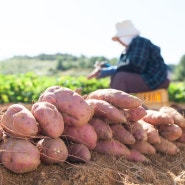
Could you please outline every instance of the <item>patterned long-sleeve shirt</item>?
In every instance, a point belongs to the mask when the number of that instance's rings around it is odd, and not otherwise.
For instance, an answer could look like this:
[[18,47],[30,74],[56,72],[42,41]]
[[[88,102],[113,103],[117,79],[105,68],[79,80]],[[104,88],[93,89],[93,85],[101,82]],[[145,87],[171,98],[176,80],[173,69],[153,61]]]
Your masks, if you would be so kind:
[[122,71],[137,73],[141,74],[141,75],[150,89],[155,89],[163,82],[164,82],[167,77],[167,65],[166,65],[160,52],[160,48],[152,43],[151,41],[145,38],[138,36],[132,40],[132,41],[125,53],[122,53],[119,59],[118,64],[117,66],[113,66],[108,68],[101,71],[100,77],[103,77],[107,75],[111,75],[117,72]]

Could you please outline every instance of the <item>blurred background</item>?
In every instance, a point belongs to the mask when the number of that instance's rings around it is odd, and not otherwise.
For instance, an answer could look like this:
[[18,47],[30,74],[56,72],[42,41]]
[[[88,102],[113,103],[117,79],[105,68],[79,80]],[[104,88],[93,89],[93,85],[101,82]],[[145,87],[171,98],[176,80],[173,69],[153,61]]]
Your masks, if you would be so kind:
[[[121,0],[27,0],[0,0],[0,22],[1,26],[0,33],[0,74],[2,75],[0,85],[7,83],[7,79],[3,79],[5,75],[18,75],[30,72],[40,76],[51,76],[55,77],[68,76],[85,76],[93,69],[95,61],[106,61],[112,64],[115,64],[123,48],[117,43],[110,40],[116,31],[115,24],[125,19],[131,19],[135,25],[140,31],[142,36],[146,37],[161,48],[162,55],[169,68],[169,74],[176,87],[179,82],[184,89],[185,69],[185,26],[184,22],[185,12],[184,10],[185,4],[184,0]],[[185,94],[183,89],[181,94],[181,98]]]

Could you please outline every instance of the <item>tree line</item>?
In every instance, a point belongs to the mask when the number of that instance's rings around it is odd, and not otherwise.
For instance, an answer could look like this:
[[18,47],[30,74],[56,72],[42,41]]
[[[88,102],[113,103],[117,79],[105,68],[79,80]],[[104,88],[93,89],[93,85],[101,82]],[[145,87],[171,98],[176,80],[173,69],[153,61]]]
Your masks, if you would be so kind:
[[[118,58],[114,58],[110,59],[103,56],[98,56],[88,57],[84,55],[76,56],[70,54],[62,53],[58,53],[54,54],[40,54],[36,56],[14,56],[13,58],[5,60],[0,62],[0,68],[3,69],[3,65],[8,64],[8,61],[12,63],[16,61],[19,61],[19,66],[24,66],[20,64],[26,63],[24,62],[29,63],[30,66],[32,61],[37,61],[37,63],[41,63],[46,61],[53,62],[53,69],[52,69],[54,73],[57,71],[66,71],[70,69],[77,69],[75,68],[82,69],[90,69],[94,68],[94,65],[96,61],[105,61],[111,64],[111,65],[115,65],[117,62]],[[181,58],[178,64],[169,64],[168,66],[170,75],[171,75],[172,80],[177,81],[184,81],[185,79],[185,53]],[[22,61],[23,63],[20,62]]]

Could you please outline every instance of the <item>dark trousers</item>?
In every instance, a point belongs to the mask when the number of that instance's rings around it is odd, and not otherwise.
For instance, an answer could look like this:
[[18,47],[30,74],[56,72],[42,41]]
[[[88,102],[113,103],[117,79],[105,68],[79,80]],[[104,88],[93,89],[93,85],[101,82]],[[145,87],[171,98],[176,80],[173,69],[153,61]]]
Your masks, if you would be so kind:
[[[139,74],[126,72],[119,72],[112,76],[111,79],[110,88],[121,90],[128,93],[133,93],[142,92],[151,91],[151,90],[147,85],[144,80]],[[157,89],[161,89],[162,88],[167,89],[170,83],[170,80],[168,79],[166,79],[161,85],[157,87]]]

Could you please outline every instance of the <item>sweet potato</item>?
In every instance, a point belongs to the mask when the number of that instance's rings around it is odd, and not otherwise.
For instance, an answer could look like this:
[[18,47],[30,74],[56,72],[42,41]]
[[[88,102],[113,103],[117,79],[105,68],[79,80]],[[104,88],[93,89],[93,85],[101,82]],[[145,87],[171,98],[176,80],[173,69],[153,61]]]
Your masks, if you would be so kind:
[[147,113],[142,119],[147,122],[151,124],[156,126],[159,125],[170,124],[174,124],[174,119],[171,117],[173,116],[171,116],[166,113],[155,110],[146,110]]
[[155,126],[148,123],[141,119],[142,120],[138,120],[138,123],[142,125],[143,129],[146,131],[147,135],[147,141],[151,144],[160,143],[160,136],[158,130],[154,127]]
[[185,143],[185,129],[182,129],[182,133],[181,137],[177,139],[178,142]]
[[71,141],[78,143],[80,143],[86,145],[91,151],[96,146],[97,138],[97,134],[95,130],[90,124],[87,124],[80,127],[69,125],[65,125],[63,135],[62,133],[62,137],[66,138]]
[[176,145],[179,149],[185,149],[185,143],[183,143],[176,141],[172,141],[172,143]]
[[130,151],[130,155],[126,156],[126,159],[130,161],[137,162],[144,162],[149,163],[150,162],[150,158],[149,160],[145,155],[140,152],[136,150],[131,149]]
[[4,151],[3,146],[3,145],[0,141],[0,162],[2,165],[2,155]]
[[0,142],[3,138],[3,129],[0,124]]
[[87,99],[97,99],[106,101],[110,103],[116,107],[124,109],[131,109],[135,108],[139,106],[141,106],[142,102],[139,98],[133,95],[127,93],[120,90],[112,89],[99,89],[90,93],[86,98]]
[[42,134],[46,135],[52,138],[56,138],[60,136],[62,133],[64,129],[64,123],[62,114],[60,113],[54,105],[48,102],[38,102],[32,105],[31,111],[34,116],[38,122],[41,129]]
[[71,162],[89,162],[91,158],[91,154],[89,149],[83,144],[73,143],[75,144],[72,144],[67,147],[68,149],[68,154],[69,152],[68,159]]
[[123,156],[129,156],[130,154],[130,150],[123,144],[116,140],[98,140],[97,143],[96,148],[95,146],[94,151],[104,154],[116,156],[116,157]]
[[47,164],[52,164],[61,163],[65,161],[67,159],[68,155],[68,151],[67,147],[64,142],[61,138],[46,138],[38,141],[37,146],[40,152],[40,157],[41,161]]
[[107,140],[112,138],[112,131],[109,124],[106,123],[106,122],[99,118],[95,117],[93,117],[89,122],[90,126],[91,124],[95,130],[97,134],[98,139],[105,139]]
[[59,86],[51,86],[44,91],[39,98],[39,101],[43,102],[44,101],[49,102],[56,106],[60,113],[61,112],[62,113],[65,125],[66,124],[68,124],[76,126],[81,126],[85,124],[91,119],[94,114],[94,110],[89,106],[82,96],[77,93],[74,91],[68,88]]
[[173,117],[174,121],[174,123],[178,125],[179,127],[184,128],[185,128],[185,119],[183,115],[181,114],[175,109],[171,107],[167,106],[162,106],[164,107],[161,107],[159,111],[162,112],[164,112],[168,114]]
[[126,114],[127,116],[127,120],[133,122],[131,121],[135,122],[139,120],[144,117],[147,113],[146,114],[146,109],[144,107],[140,106],[137,107],[132,109],[124,109],[121,111],[128,113]]
[[146,141],[136,141],[133,145],[129,145],[130,148],[136,150],[141,153],[146,154],[155,154],[156,152],[155,148],[148,142]]
[[178,153],[179,151],[180,153],[180,149],[174,144],[170,141],[161,136],[160,135],[161,142],[153,145],[156,150],[156,151],[167,154],[172,155],[174,155]]
[[117,140],[123,144],[131,144],[135,143],[135,139],[133,135],[127,130],[126,130],[122,124],[111,124],[110,127],[112,131],[113,135],[113,138]]
[[1,153],[0,151],[1,160],[2,164],[8,169],[16,173],[25,173],[33,171],[37,169],[40,164],[40,153],[36,146],[32,144],[32,143],[25,139],[19,139],[11,138],[7,138],[6,142],[2,143],[0,147]]
[[2,123],[1,124],[3,128],[9,135],[21,137],[32,137],[37,135],[38,133],[38,124],[35,118],[31,112],[21,104],[13,104],[12,106],[11,104],[3,115],[2,120],[1,119]]
[[138,122],[132,122],[132,124],[126,125],[128,131],[133,135],[136,140],[141,141],[147,141],[147,133],[144,129],[142,125]]
[[167,139],[171,141],[174,141],[178,139],[182,136],[182,131],[181,127],[177,126],[179,125],[174,124],[171,124],[167,125],[161,125],[157,127],[158,131],[159,131],[160,135]]
[[119,109],[107,102],[103,100],[92,99],[89,99],[85,101],[90,105],[88,106],[93,106],[94,108],[94,115],[96,116],[100,116],[104,117],[107,122],[114,123],[127,123],[126,117],[125,116]]

